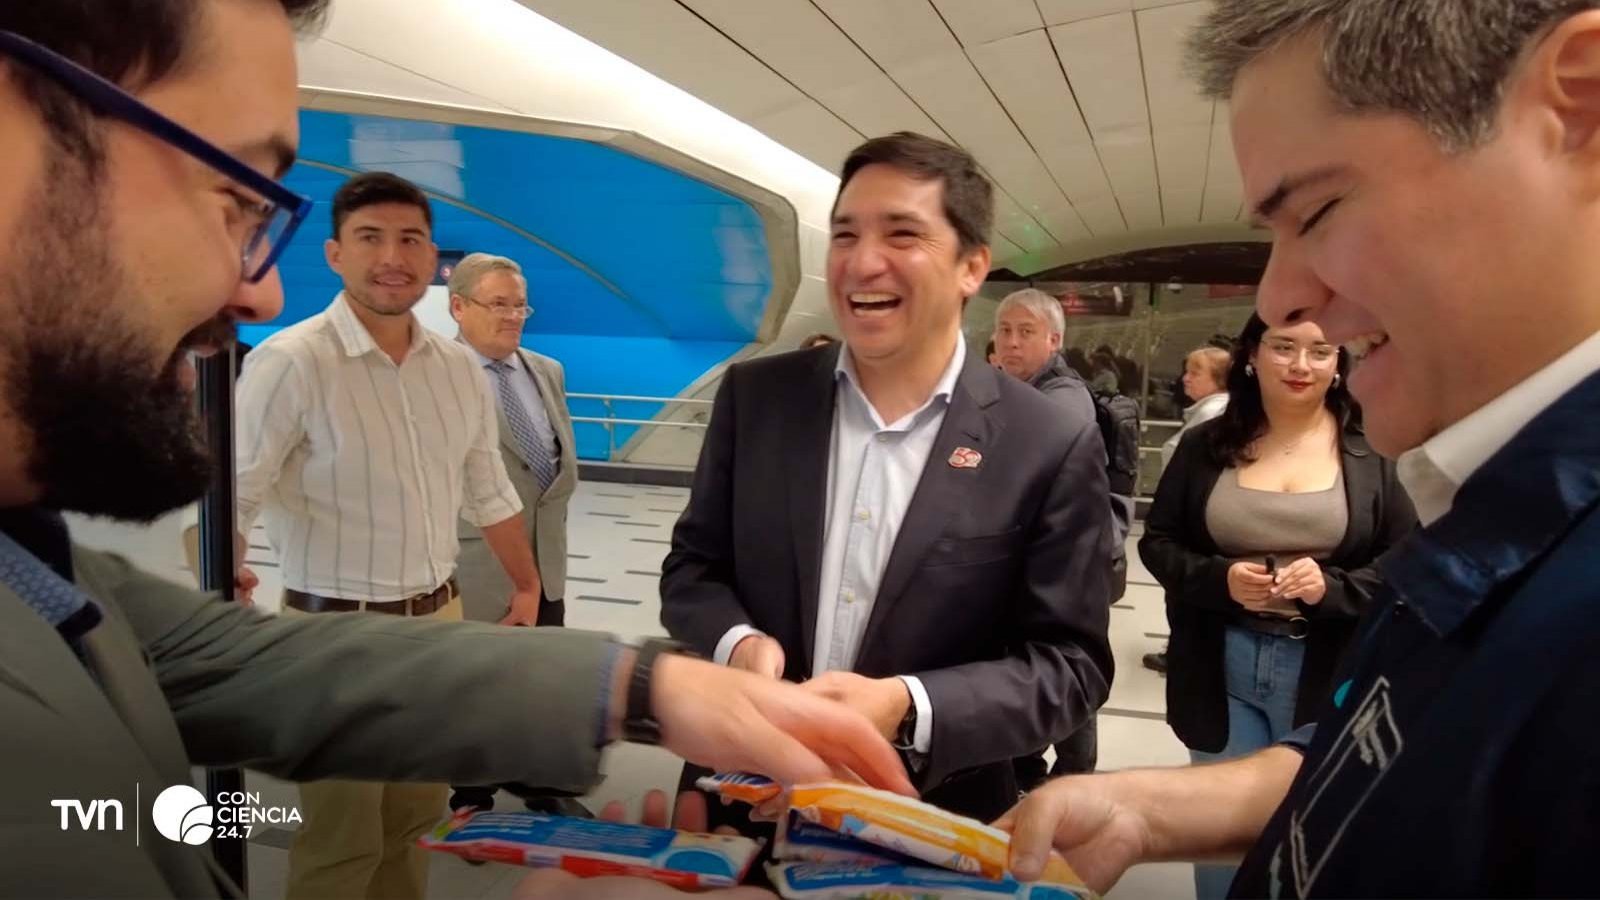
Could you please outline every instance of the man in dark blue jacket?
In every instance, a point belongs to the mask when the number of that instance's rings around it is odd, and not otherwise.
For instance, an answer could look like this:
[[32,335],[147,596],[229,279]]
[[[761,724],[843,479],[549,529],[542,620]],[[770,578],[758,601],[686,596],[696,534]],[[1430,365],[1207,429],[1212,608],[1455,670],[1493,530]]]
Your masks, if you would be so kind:
[[1600,722],[1593,713],[1600,677],[1600,278],[1600,3],[1550,0],[1218,0],[1190,45],[1207,93],[1229,101],[1246,205],[1275,240],[1257,303],[1269,324],[1311,321],[1359,360],[1349,386],[1365,408],[1371,445],[1395,458],[1425,528],[1379,563],[1386,581],[1316,724],[1287,744],[1223,765],[1062,779],[1036,792],[1003,821],[1017,829],[1012,862],[1021,875],[1033,872],[1052,843],[1103,889],[1139,860],[1245,857],[1231,893],[1239,897],[1570,896],[1596,892],[1592,860],[1600,841]]

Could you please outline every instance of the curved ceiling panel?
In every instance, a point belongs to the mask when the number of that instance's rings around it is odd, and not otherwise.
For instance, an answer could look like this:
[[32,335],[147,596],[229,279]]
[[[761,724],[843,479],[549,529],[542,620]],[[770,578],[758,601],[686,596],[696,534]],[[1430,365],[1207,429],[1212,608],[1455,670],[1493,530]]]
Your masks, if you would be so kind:
[[520,261],[529,279],[530,301],[537,311],[528,328],[531,334],[564,334],[746,343],[755,339],[773,288],[771,258],[761,216],[749,203],[702,181],[607,146],[576,139],[471,126],[305,110],[301,114],[301,164],[288,179],[290,186],[315,198],[319,207],[281,261],[289,304],[279,326],[321,310],[338,288],[337,278],[326,268],[321,245],[331,231],[329,205],[333,192],[351,172],[388,169],[419,184],[434,196],[435,240],[442,250],[497,252]]

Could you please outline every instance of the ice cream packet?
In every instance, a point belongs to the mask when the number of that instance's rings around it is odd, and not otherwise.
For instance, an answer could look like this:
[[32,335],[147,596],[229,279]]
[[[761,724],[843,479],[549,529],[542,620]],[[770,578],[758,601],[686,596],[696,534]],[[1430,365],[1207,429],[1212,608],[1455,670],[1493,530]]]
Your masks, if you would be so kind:
[[581,877],[621,875],[650,878],[685,890],[735,886],[743,879],[760,849],[760,843],[744,837],[700,834],[644,826],[521,812],[481,812],[458,814],[418,840],[420,847],[454,854],[469,859],[500,862],[526,866],[559,868]]
[[1003,898],[1022,898],[1026,900],[1093,900],[1095,894],[1082,887],[1045,883],[1023,883],[1012,879],[992,880],[935,868],[894,865],[869,866],[841,864],[781,863],[768,866],[768,873],[780,896],[789,900],[855,900],[865,897],[875,900],[999,900]]
[[758,805],[778,796],[784,791],[778,782],[764,776],[744,773],[720,773],[699,778],[696,782],[696,787],[703,791],[725,799],[735,800],[753,805]]
[[[790,808],[804,819],[840,833],[941,868],[998,879],[1007,874],[1010,836],[1001,830],[914,799],[860,785],[841,782],[823,782],[793,787],[789,795]],[[1082,881],[1063,858],[1053,854],[1047,862],[1041,880],[1057,884],[1080,885]]]
[[780,820],[773,848],[773,859],[782,862],[802,862],[865,865],[922,865],[920,861],[839,833],[808,821],[791,811]]

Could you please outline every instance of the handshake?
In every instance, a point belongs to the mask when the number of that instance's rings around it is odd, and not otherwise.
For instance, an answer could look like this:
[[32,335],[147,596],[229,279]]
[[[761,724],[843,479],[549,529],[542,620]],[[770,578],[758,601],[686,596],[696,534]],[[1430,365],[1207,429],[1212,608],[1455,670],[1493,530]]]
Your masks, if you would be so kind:
[[[863,715],[885,739],[894,739],[913,701],[904,681],[898,678],[869,678],[849,672],[830,671],[801,683],[801,689],[820,697],[840,703]],[[782,679],[787,657],[778,641],[766,635],[752,634],[741,639],[735,646],[728,660],[728,666],[774,679]]]
[[[900,678],[873,679],[847,672],[829,672],[796,686],[781,680],[786,661],[781,645],[770,637],[753,633],[736,643],[724,667],[682,657],[661,658],[652,692],[666,748],[695,763],[723,772],[765,772],[782,784],[799,785],[845,779],[908,798],[916,795],[899,759],[886,739],[896,733],[912,701]],[[1161,856],[1138,781],[1142,772],[1062,778],[1035,791],[986,829],[1005,836],[1005,861],[994,873],[1014,876],[1023,886],[1007,896],[1029,896],[1027,884],[1044,877],[1057,882],[1062,857],[1082,878],[1074,877],[1078,894],[1108,890],[1134,862]],[[634,878],[602,877],[583,879],[555,868],[531,874],[516,895],[524,900],[544,898],[683,897],[678,890],[665,884]],[[703,795],[685,794],[670,824],[680,831],[703,833],[708,824]],[[643,823],[660,828],[669,824],[667,796],[655,790],[644,799]],[[710,895],[732,899],[774,896],[749,887],[732,887]],[[614,803],[601,816],[621,822],[625,811]]]

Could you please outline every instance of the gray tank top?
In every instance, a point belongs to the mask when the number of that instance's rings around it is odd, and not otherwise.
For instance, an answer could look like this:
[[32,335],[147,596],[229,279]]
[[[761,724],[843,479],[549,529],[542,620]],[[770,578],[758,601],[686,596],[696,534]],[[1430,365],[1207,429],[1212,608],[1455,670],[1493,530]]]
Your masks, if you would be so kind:
[[1309,493],[1291,493],[1243,488],[1238,484],[1238,469],[1231,467],[1224,470],[1208,500],[1205,513],[1206,526],[1221,553],[1229,558],[1259,561],[1271,553],[1285,563],[1295,558],[1310,557],[1320,561],[1328,558],[1342,541],[1348,526],[1348,513],[1342,469],[1331,489]]

